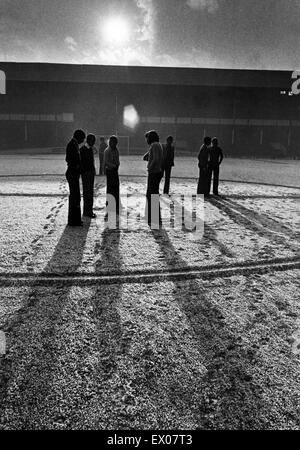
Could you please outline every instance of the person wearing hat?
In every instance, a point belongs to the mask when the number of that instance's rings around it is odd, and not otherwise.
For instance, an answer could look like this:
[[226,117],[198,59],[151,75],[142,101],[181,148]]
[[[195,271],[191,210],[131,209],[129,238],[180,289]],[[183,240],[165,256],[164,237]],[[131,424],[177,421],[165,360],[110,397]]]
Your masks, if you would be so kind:
[[[159,136],[155,130],[151,130],[146,133],[145,136],[146,141],[149,146],[148,152],[144,155],[143,159],[148,162],[147,166],[148,174],[147,186],[146,199],[146,212],[148,223],[151,227],[151,224],[155,224],[155,227],[161,225],[161,214],[159,202],[159,188],[160,182],[162,178],[163,172],[163,150],[161,145],[159,142]],[[158,205],[158,213],[158,217],[151,217],[151,201],[152,195],[157,195]],[[156,201],[152,199],[154,202]]]
[[68,226],[82,226],[80,201],[81,201],[80,194],[80,184],[81,162],[79,146],[81,144],[84,142],[86,136],[84,131],[80,129],[75,131],[71,140],[67,145],[66,150],[66,157],[65,159],[67,163],[66,179],[67,179],[69,186],[69,197],[68,220]]

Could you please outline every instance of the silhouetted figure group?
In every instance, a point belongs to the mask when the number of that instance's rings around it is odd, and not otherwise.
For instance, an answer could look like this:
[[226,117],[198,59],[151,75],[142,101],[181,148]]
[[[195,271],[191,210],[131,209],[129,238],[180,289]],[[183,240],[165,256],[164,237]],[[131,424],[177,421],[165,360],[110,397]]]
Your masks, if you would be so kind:
[[[96,171],[94,155],[97,151],[95,147],[96,137],[92,133],[87,136],[83,130],[76,130],[66,149],[66,161],[68,166],[66,176],[69,186],[69,199],[68,226],[83,226],[81,212],[80,175],[82,179],[83,195],[83,216],[95,219],[96,215],[93,211],[94,183]],[[163,193],[169,196],[171,173],[174,162],[174,153],[173,136],[168,136],[165,144],[161,145],[158,133],[154,130],[150,130],[144,135],[149,148],[143,159],[147,164],[148,174],[146,196],[146,217],[149,225],[161,225],[161,214],[159,198],[159,190],[161,179],[165,177]],[[112,134],[107,145],[104,138],[100,137],[99,158],[99,175],[106,175],[106,185],[107,201],[105,205],[109,206],[108,197],[115,199],[115,215],[119,216],[120,202],[120,187],[119,174],[120,160],[118,147],[118,138]],[[199,178],[197,190],[197,194],[202,194],[206,197],[210,194],[211,181],[213,176],[213,193],[218,196],[219,168],[223,158],[223,153],[216,138],[205,137],[198,156]]]
[[203,194],[206,198],[210,194],[212,175],[213,177],[213,195],[219,195],[218,191],[219,181],[219,167],[222,162],[223,158],[223,153],[222,149],[218,146],[218,140],[216,137],[212,139],[209,137],[205,137],[204,142],[200,149],[198,156],[199,178],[197,192],[197,194]]
[[[81,215],[80,175],[82,177],[83,195],[83,200],[84,204],[83,209],[83,215],[94,219],[96,216],[93,212],[94,184],[95,172],[95,164],[94,157],[95,147],[94,147],[96,139],[94,135],[90,134],[86,137],[84,130],[76,130],[71,140],[68,144],[66,150],[66,157],[67,167],[66,176],[69,186],[69,198],[68,221],[68,225],[73,226],[83,226]],[[80,148],[80,146],[86,140],[86,144]]]

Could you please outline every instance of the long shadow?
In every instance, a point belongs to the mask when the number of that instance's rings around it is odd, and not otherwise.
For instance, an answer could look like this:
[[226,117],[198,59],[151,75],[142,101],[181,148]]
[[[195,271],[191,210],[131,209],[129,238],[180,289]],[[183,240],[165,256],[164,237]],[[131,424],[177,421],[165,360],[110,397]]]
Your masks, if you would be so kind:
[[[40,429],[46,427],[43,422],[43,406],[48,398],[53,400],[52,390],[55,380],[52,373],[59,355],[56,336],[57,330],[64,326],[61,317],[67,302],[69,292],[72,288],[71,284],[57,283],[51,287],[43,285],[39,277],[51,273],[61,273],[62,267],[68,272],[76,272],[81,264],[90,222],[86,222],[82,228],[65,228],[52,256],[44,270],[38,275],[31,285],[27,297],[27,301],[10,322],[5,325],[4,329],[8,337],[8,350],[5,356],[0,359],[0,407],[3,411],[1,415],[6,418],[0,426],[12,429]],[[4,412],[8,409],[8,414]]]
[[230,258],[234,258],[235,254],[224,244],[218,239],[217,234],[213,227],[209,226],[208,224],[204,222],[204,235],[203,237],[207,244],[211,241],[214,245],[218,248],[222,255],[224,255]]
[[[132,342],[132,328],[125,330],[122,326],[119,311],[121,307],[123,288],[123,283],[117,283],[110,285],[98,285],[93,301],[93,321],[96,325],[97,333],[97,349],[98,359],[97,366],[96,383],[98,387],[97,392],[97,401],[100,402],[109,413],[101,425],[101,429],[128,429],[129,424],[134,420],[134,414],[127,411],[125,416],[120,402],[114,404],[114,398],[121,395],[121,387],[115,385],[115,380],[117,380],[118,360],[128,353],[130,347]],[[95,256],[99,258],[95,266],[96,273],[103,271],[103,267],[112,273],[121,273],[123,269],[123,261],[120,246],[121,231],[119,229],[113,230],[107,228],[102,232],[101,239],[95,246]],[[99,423],[97,423],[95,428],[99,428]]]
[[86,242],[88,232],[91,224],[91,220],[87,220],[82,227],[72,227],[66,226],[57,245],[51,258],[40,275],[51,273],[61,273],[63,267],[65,272],[76,273],[81,264]]
[[[193,407],[199,429],[263,429],[269,426],[264,417],[265,403],[262,388],[253,381],[250,366],[253,365],[246,348],[242,346],[241,339],[236,337],[233,331],[228,328],[221,310],[207,298],[206,291],[201,285],[201,281],[191,280],[179,281],[173,280],[174,287],[173,292],[174,301],[178,304],[189,321],[198,345],[199,352],[203,357],[207,372],[205,376],[199,379],[199,385],[192,387],[187,395],[188,401],[186,407],[191,407],[189,402],[194,399]],[[171,242],[166,231],[162,229],[157,231],[152,229],[152,234],[168,264],[171,252],[177,265],[183,267],[188,266],[176,251]],[[180,392],[180,388],[173,385],[172,390]],[[208,403],[206,399],[211,399],[215,403]]]
[[[99,363],[99,375],[102,380],[106,380],[112,376],[116,368],[116,359],[117,355],[120,351],[120,345],[122,333],[119,314],[117,309],[121,300],[122,292],[122,284],[116,284],[111,286],[107,286],[101,285],[97,287],[96,293],[94,299],[94,320],[97,324],[99,353],[101,356]],[[120,243],[120,230],[112,230],[105,228],[101,235],[100,241],[95,244],[95,256],[99,258],[95,266],[96,273],[104,267],[119,273],[123,267],[122,258],[119,247]]]
[[[234,258],[235,254],[224,244],[218,239],[218,237],[217,233],[213,227],[208,225],[205,221],[205,217],[204,220],[204,230],[203,241],[209,245],[211,241],[219,250],[221,254],[227,256],[225,257]],[[176,203],[181,208],[181,204],[176,200],[172,199],[172,202],[175,207]],[[171,212],[171,221],[172,219],[172,214],[174,214],[174,209],[172,209]],[[188,212],[191,213],[191,211]],[[173,221],[174,223],[174,218]]]

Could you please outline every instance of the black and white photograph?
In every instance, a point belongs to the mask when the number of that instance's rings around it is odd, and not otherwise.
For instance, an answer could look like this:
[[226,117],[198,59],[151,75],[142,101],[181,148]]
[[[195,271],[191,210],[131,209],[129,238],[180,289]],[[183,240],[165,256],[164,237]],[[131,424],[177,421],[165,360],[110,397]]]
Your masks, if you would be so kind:
[[203,432],[300,431],[300,223],[300,0],[0,0],[0,431],[65,431],[98,432],[96,448],[115,448],[198,448]]

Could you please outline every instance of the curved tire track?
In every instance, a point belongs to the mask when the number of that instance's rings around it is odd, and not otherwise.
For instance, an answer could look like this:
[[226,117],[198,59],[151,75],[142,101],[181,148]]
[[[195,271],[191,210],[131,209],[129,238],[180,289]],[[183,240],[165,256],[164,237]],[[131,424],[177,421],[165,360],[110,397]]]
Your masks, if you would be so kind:
[[286,271],[300,269],[300,258],[296,257],[295,258],[277,259],[266,260],[258,262],[244,262],[237,264],[207,266],[202,268],[198,266],[169,269],[165,271],[136,271],[129,273],[120,272],[110,273],[112,272],[87,274],[78,272],[65,274],[51,273],[44,273],[40,275],[36,275],[31,273],[10,273],[0,274],[0,286],[7,286],[18,281],[18,285],[26,285],[32,283],[40,285],[52,285],[54,283],[70,285],[78,283],[83,286],[85,285],[100,284],[107,285],[133,283],[151,283],[161,281],[202,278],[200,279],[210,279],[253,274],[262,274],[275,271]]

